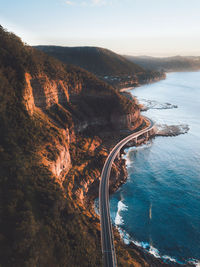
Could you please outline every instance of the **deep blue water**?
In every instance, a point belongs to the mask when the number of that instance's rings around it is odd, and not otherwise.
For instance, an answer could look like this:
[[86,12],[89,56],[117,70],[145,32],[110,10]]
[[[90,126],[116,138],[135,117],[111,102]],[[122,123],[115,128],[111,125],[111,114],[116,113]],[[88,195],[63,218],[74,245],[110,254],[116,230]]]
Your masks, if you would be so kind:
[[110,198],[111,216],[114,222],[124,233],[124,238],[126,242],[131,240],[144,247],[158,257],[159,256],[166,260],[169,257],[180,262],[185,262],[193,259],[200,260],[200,72],[186,72],[184,73],[172,73],[167,75],[167,79],[153,84],[147,85],[131,90],[132,94],[138,97],[138,99],[154,100],[160,103],[169,103],[177,105],[179,108],[169,109],[151,109],[144,113],[144,114],[158,123],[171,125],[184,124],[188,124],[190,129],[187,134],[174,137],[157,137],[150,143],[141,147],[126,150],[127,167],[129,176],[127,182]]

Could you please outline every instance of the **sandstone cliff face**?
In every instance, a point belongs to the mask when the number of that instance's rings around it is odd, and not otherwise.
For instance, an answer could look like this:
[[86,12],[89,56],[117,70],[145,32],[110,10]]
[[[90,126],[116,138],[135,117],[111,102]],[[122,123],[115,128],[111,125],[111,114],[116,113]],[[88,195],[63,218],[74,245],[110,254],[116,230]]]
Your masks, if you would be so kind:
[[69,89],[65,81],[59,80],[58,81],[50,80],[45,74],[41,74],[36,77],[32,77],[30,74],[26,73],[25,76],[26,84],[24,92],[24,99],[27,110],[32,114],[33,114],[34,110],[35,107],[39,108],[43,110],[50,107],[55,104],[66,104],[69,100]]
[[140,111],[138,108],[134,113],[123,115],[121,115],[117,112],[113,114],[112,114],[111,118],[111,122],[114,128],[114,129],[118,130],[125,129],[133,130],[137,128],[142,123],[142,119],[140,115]]
[[[45,147],[41,148],[40,154],[42,159],[42,163],[49,169],[56,178],[57,182],[61,185],[62,185],[66,175],[71,167],[71,158],[69,150],[69,144],[67,136],[66,135],[66,139],[59,140],[55,139],[54,142],[45,144]],[[65,134],[67,135],[67,131]]]
[[[57,127],[61,137],[60,138],[56,138],[51,143],[47,142],[44,147],[40,149],[39,153],[41,157],[42,164],[46,166],[56,178],[57,182],[61,185],[67,179],[66,175],[70,175],[71,179],[70,189],[76,197],[83,203],[85,198],[90,191],[94,193],[93,195],[97,196],[101,169],[103,167],[103,163],[109,152],[106,148],[101,147],[101,140],[96,137],[92,141],[87,140],[86,143],[88,147],[87,149],[82,143],[81,153],[84,153],[88,155],[88,159],[94,157],[93,161],[98,157],[103,158],[103,161],[93,164],[96,166],[88,166],[88,161],[79,165],[79,162],[72,163],[70,152],[71,143],[78,143],[76,136],[89,128],[101,127],[102,131],[105,127],[110,127],[111,130],[118,131],[122,129],[126,129],[133,130],[139,126],[142,122],[140,115],[140,110],[136,107],[135,112],[131,114],[120,115],[118,112],[111,114],[110,121],[104,117],[93,117],[77,121],[70,128],[66,127],[66,128],[61,127],[50,118],[48,116],[47,110],[56,105],[61,107],[67,113],[66,107],[69,105],[70,99],[77,101],[75,95],[79,96],[78,101],[81,101],[79,94],[84,86],[78,81],[72,85],[63,80],[53,80],[43,73],[33,77],[27,72],[25,76],[26,85],[24,91],[24,103],[28,112],[32,116],[36,114],[42,115],[47,122]],[[126,177],[124,168],[120,169],[119,166],[122,162],[119,159],[113,168],[115,175],[112,181],[113,187],[118,186],[121,180],[124,181],[123,176]],[[74,171],[74,174],[69,173],[70,169]],[[77,177],[82,178],[77,181]],[[90,168],[94,171],[89,172]]]
[[30,81],[31,79],[31,75],[28,73],[26,73],[25,76],[25,82],[26,82],[23,94],[23,101],[27,111],[28,111],[31,116],[32,116],[34,112],[35,104],[34,100],[33,91]]
[[[49,108],[55,105],[60,105],[64,109],[71,99],[72,99],[81,92],[83,87],[80,82],[74,83],[74,87],[72,89],[72,85],[67,84],[67,82],[62,80],[52,80],[44,74],[40,74],[36,77],[33,77],[29,74],[27,72],[25,76],[26,84],[24,91],[24,103],[29,113],[33,116],[34,110],[38,110],[44,111]],[[96,117],[79,121],[78,123],[75,123],[75,129],[77,132],[81,132],[85,130],[89,127],[93,127],[98,126],[104,127],[108,125],[113,127],[115,129],[122,129],[127,128],[130,130],[134,130],[141,123],[140,112],[139,108],[136,108],[135,112],[131,114],[120,115],[118,111],[112,114],[111,115],[110,120],[106,120],[105,117]]]
[[[83,153],[90,157],[93,160],[89,163],[86,161],[81,164],[72,167],[72,169],[69,174],[71,182],[70,185],[70,191],[72,192],[71,197],[78,199],[80,203],[84,205],[88,203],[93,203],[94,199],[98,197],[100,179],[101,173],[105,160],[109,154],[109,150],[102,146],[102,142],[99,138],[95,138],[91,143],[88,139],[86,143],[88,145],[83,148],[82,153]],[[127,172],[125,164],[125,160],[120,157],[114,161],[112,168],[110,180],[110,191],[113,192],[117,190],[119,186],[125,182],[127,178]],[[78,180],[78,178],[79,177],[82,179]],[[67,174],[68,178],[69,180],[69,176]],[[97,160],[94,159],[97,158]]]
[[[39,75],[33,78],[30,74],[26,73],[25,76],[25,80],[26,82],[24,92],[24,104],[27,110],[32,117],[35,112],[41,114],[48,108],[55,104],[66,104],[69,100],[68,88],[66,84],[61,80],[57,81],[51,80],[45,75]],[[68,172],[71,167],[71,158],[69,150],[70,144],[70,136],[69,129],[60,129],[60,133],[62,137],[61,139],[55,138],[53,143],[48,143],[38,151],[41,157],[42,164],[44,164],[52,173],[56,178],[61,185],[64,179],[64,175]],[[47,117],[44,112],[43,116],[43,120],[45,117],[48,123],[50,123]]]

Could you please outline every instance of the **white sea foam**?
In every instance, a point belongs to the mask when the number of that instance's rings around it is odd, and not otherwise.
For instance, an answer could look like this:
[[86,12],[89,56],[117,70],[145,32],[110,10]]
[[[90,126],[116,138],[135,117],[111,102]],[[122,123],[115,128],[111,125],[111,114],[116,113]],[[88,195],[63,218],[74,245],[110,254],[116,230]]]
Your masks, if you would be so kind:
[[124,230],[119,227],[117,227],[117,228],[119,232],[121,237],[126,245],[130,244],[131,242],[130,235]]
[[150,140],[145,144],[143,144],[137,147],[131,148],[132,150],[137,151],[147,149],[152,146],[152,141]]
[[[132,239],[128,233],[124,230],[118,226],[117,227],[117,228],[119,232],[122,239],[123,239],[124,243],[128,245],[129,244],[132,242],[134,244],[138,247],[140,247],[144,249],[154,256],[155,258],[159,258],[163,260],[164,262],[168,262],[168,263],[172,262],[174,263],[185,264],[190,263],[188,264],[193,264],[197,267],[200,267],[200,261],[198,260],[192,259],[187,262],[182,262],[170,256],[166,255],[161,255],[158,249],[157,249],[151,245],[147,242],[140,242]],[[123,203],[122,204],[125,206]]]
[[160,258],[160,255],[158,249],[154,248],[151,244],[149,251],[149,253],[153,255],[154,257],[159,258]]
[[132,239],[132,244],[133,242],[136,246],[141,247],[142,247],[141,243],[137,241],[133,240]]
[[129,208],[120,200],[118,203],[118,208],[117,213],[115,219],[115,223],[118,227],[118,225],[123,225],[124,223],[122,216],[120,215],[121,211],[125,211]]
[[192,259],[188,262],[193,264],[197,267],[200,267],[200,260],[198,260]]
[[129,167],[130,166],[132,162],[130,158],[130,154],[128,153],[124,158],[126,161],[126,166]]
[[165,256],[162,256],[162,259],[173,262],[177,263],[175,262],[177,262],[176,259],[173,258],[167,255],[163,255]]
[[144,249],[148,249],[149,247],[150,246],[148,242],[140,242],[140,246],[144,248]]
[[[120,234],[120,235],[126,245],[130,244],[131,242],[137,246],[142,248],[144,249],[154,256],[154,257],[162,259],[165,262],[170,262],[182,264],[192,264],[196,266],[196,267],[200,267],[200,260],[192,259],[191,259],[186,262],[181,262],[178,260],[170,256],[166,255],[161,255],[158,249],[157,249],[147,242],[140,242],[132,239],[130,235],[124,230],[121,227],[120,229],[120,225],[123,225],[124,222],[121,215],[120,214],[121,211],[126,211],[128,208],[122,201],[121,199],[118,203],[118,210],[115,219],[115,224]],[[98,199],[96,199],[94,205],[95,211],[99,216],[99,212],[98,205],[99,203]],[[152,209],[152,205],[150,205],[150,210]],[[151,215],[151,210],[150,213]]]
[[167,261],[173,262],[177,262],[177,260],[176,259],[171,257],[167,255],[161,256],[159,250],[151,245],[147,242],[141,242],[133,241],[134,244],[145,249],[146,250],[155,257],[158,258],[160,258]]
[[126,160],[126,166],[128,167],[133,163],[132,156],[132,155],[138,151],[142,150],[147,149],[152,146],[152,142],[151,140],[149,141],[145,144],[141,145],[137,147],[131,147],[125,150],[125,154],[126,153],[123,158]]
[[116,225],[120,225],[124,224],[124,222],[122,218],[118,212],[117,213],[115,219],[115,223]]

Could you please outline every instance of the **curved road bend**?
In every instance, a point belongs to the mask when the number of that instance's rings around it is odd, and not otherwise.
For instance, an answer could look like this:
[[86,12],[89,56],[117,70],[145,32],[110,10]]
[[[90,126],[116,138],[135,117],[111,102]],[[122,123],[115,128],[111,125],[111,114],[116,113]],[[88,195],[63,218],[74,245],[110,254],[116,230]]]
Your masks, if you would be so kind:
[[132,134],[128,136],[119,142],[112,150],[107,158],[105,163],[101,174],[101,178],[99,190],[99,204],[100,212],[101,234],[101,244],[103,257],[104,267],[117,267],[117,263],[115,251],[113,234],[112,230],[112,226],[110,217],[109,194],[109,180],[112,164],[115,158],[119,152],[122,147],[128,142],[133,139],[138,137],[143,134],[149,131],[154,127],[154,122],[149,119],[145,117],[145,119],[149,121],[150,125],[146,128],[142,130]]

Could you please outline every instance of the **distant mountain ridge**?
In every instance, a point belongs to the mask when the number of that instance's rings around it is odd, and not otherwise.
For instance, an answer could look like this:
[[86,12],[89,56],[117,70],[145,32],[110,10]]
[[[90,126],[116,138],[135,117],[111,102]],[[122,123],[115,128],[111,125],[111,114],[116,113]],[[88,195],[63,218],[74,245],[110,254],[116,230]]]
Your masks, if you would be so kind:
[[72,47],[50,46],[36,46],[36,48],[52,56],[53,56],[67,64],[72,64],[83,68],[99,76],[110,75],[120,75],[136,73],[142,72],[146,71],[143,68],[119,55],[107,49],[102,48],[98,47]]
[[152,71],[147,71],[142,67],[127,59],[122,56],[107,49],[98,47],[72,47],[50,46],[35,46],[35,48],[48,54],[49,55],[54,57],[66,64],[70,64],[78,66],[98,76],[98,77],[116,87],[120,88],[132,86],[137,86],[138,84],[151,82],[153,80],[164,78],[163,73]]
[[147,70],[152,69],[159,71],[171,72],[172,71],[190,71],[199,70],[200,68],[200,57],[190,56],[182,56],[166,57],[156,58],[158,57],[144,56],[131,56],[125,55],[124,57],[128,60],[129,60],[139,65],[145,69]]

